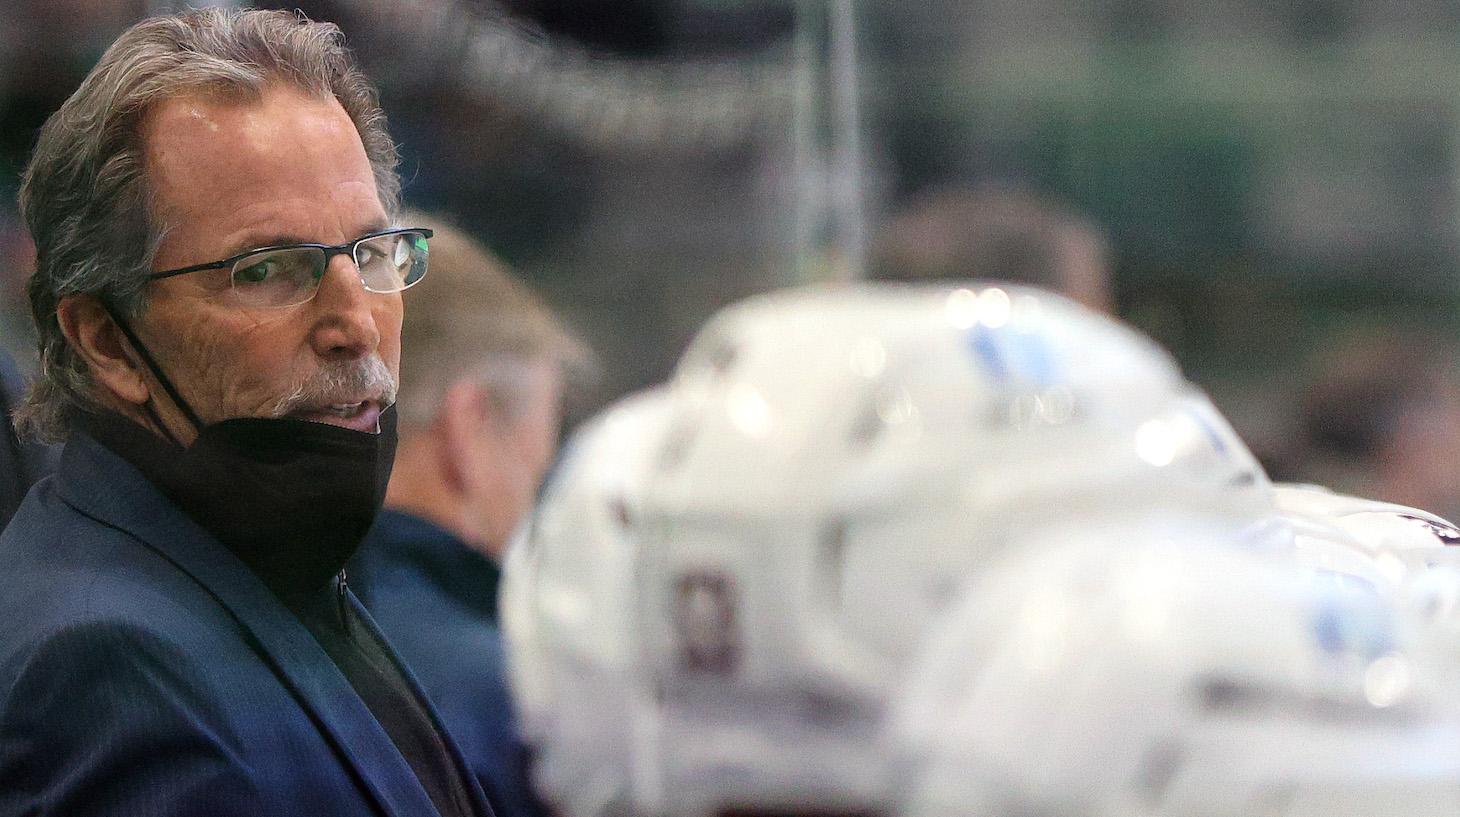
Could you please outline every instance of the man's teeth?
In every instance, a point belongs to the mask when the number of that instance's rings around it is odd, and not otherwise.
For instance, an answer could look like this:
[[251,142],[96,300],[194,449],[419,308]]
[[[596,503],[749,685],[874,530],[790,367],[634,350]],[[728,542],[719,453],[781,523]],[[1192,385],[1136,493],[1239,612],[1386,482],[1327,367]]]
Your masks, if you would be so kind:
[[359,412],[364,404],[363,402],[357,402],[346,404],[334,404],[326,407],[326,411],[344,417],[349,417]]

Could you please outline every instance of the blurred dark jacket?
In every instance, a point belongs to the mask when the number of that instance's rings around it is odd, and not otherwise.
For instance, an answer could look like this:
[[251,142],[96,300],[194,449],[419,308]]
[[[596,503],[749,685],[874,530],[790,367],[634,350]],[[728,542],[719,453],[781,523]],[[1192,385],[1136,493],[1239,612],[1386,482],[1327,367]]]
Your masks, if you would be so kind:
[[25,386],[21,373],[9,355],[0,350],[0,409],[4,412],[3,438],[0,442],[0,529],[9,522],[31,485],[44,476],[55,471],[60,447],[19,440],[11,416],[14,409],[23,398]]
[[350,586],[422,686],[485,792],[497,817],[539,817],[544,813],[530,787],[525,750],[518,737],[505,676],[505,659],[497,618],[497,590],[501,570],[492,560],[446,530],[423,519],[386,508],[347,567]]

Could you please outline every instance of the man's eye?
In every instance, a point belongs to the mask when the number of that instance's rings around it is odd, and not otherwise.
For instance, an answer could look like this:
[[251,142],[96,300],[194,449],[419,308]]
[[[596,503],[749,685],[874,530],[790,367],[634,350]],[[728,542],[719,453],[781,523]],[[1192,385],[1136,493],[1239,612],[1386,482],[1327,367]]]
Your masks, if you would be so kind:
[[235,285],[245,285],[262,283],[279,274],[278,265],[274,259],[267,259],[236,267],[233,274],[233,281]]
[[371,244],[361,244],[357,251],[358,258],[357,263],[362,266],[378,262],[386,257],[384,252],[378,247]]

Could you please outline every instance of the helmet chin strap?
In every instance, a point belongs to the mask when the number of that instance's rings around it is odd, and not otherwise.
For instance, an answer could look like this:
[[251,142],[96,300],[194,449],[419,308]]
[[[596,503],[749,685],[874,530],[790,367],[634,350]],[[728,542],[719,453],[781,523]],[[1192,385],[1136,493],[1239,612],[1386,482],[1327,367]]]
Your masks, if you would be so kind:
[[[136,351],[144,364],[163,388],[171,400],[198,433],[202,432],[203,424],[198,416],[164,373],[153,357],[131,328],[109,304],[102,302],[103,308]],[[153,397],[149,395],[146,408],[153,420],[170,441],[181,446],[180,441],[172,434],[156,410]]]

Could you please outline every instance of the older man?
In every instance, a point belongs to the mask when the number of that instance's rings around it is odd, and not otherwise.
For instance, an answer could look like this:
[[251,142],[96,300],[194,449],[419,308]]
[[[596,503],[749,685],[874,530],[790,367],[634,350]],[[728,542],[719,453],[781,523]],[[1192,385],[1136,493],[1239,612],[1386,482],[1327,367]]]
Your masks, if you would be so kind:
[[533,503],[539,484],[556,450],[564,392],[586,376],[590,354],[535,294],[514,279],[486,249],[464,233],[422,217],[409,216],[410,223],[432,225],[431,277],[405,295],[408,311],[403,330],[400,450],[381,516],[348,568],[352,587],[412,669],[460,745],[499,817],[519,817],[539,811],[525,776],[524,754],[516,737],[505,683],[497,613],[498,564],[511,532]]
[[483,815],[491,810],[430,706],[337,574],[378,511],[394,454],[394,399],[403,290],[425,274],[427,230],[396,229],[395,153],[372,88],[345,52],[337,29],[280,13],[213,10],[144,21],[123,35],[42,131],[22,188],[22,207],[39,252],[30,292],[43,366],[20,420],[31,432],[67,440],[58,474],[33,490],[0,540],[0,808],[2,814]]

